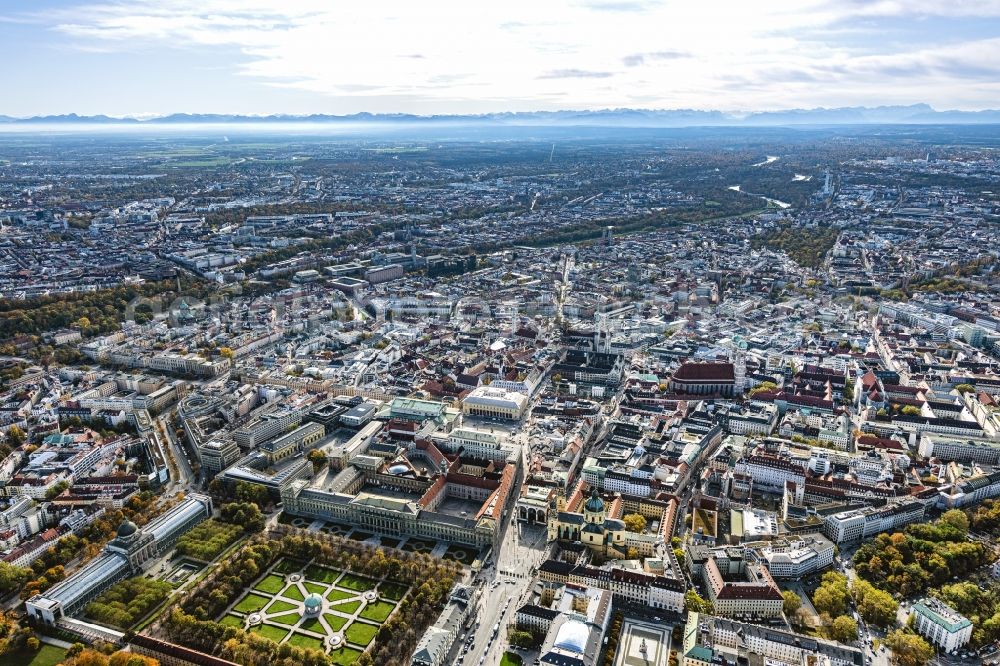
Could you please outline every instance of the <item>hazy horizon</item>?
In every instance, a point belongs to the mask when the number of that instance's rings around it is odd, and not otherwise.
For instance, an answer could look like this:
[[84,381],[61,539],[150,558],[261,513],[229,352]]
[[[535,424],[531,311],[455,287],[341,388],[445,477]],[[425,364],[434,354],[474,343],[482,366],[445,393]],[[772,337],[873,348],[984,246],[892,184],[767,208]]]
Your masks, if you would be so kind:
[[767,109],[752,109],[737,111],[725,111],[715,108],[615,107],[548,109],[529,109],[521,111],[498,110],[469,113],[425,113],[360,111],[340,114],[319,112],[303,113],[291,113],[278,111],[271,113],[225,113],[206,111],[169,111],[153,114],[118,114],[104,113],[82,114],[72,111],[61,113],[44,113],[17,116],[0,112],[0,118],[23,120],[78,117],[82,120],[104,118],[129,122],[135,121],[141,123],[185,116],[196,117],[226,117],[267,120],[283,118],[307,120],[311,117],[338,118],[346,119],[367,115],[382,118],[401,116],[423,119],[442,118],[481,118],[506,115],[527,117],[532,115],[640,113],[651,114],[721,114],[726,120],[737,122],[756,116],[800,112],[804,113],[829,111],[866,110],[924,107],[931,113],[953,113],[972,114],[985,112],[1000,111],[1000,99],[997,106],[972,110],[949,108],[936,108],[923,102],[916,102],[905,105],[879,104],[875,105],[794,107]]

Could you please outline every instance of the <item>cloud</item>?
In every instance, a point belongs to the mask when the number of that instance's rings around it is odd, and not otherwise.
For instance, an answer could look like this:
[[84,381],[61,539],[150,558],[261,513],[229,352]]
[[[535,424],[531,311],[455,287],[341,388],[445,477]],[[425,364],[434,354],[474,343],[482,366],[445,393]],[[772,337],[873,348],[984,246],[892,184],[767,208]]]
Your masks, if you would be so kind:
[[949,0],[945,2],[938,0],[830,0],[830,6],[836,6],[837,10],[853,16],[889,17],[1000,17],[1000,0]]
[[655,7],[658,3],[648,0],[589,0],[579,3],[581,7],[596,11],[615,12],[645,12]]
[[22,16],[0,15],[0,24],[30,25],[37,22],[28,17]]
[[626,55],[622,59],[623,64],[628,67],[633,67],[645,64],[648,61],[663,61],[680,59],[690,57],[690,52],[671,50],[664,50],[645,53],[638,53]]
[[536,78],[543,79],[558,79],[581,78],[608,78],[614,75],[612,72],[598,71],[592,71],[577,69],[561,69],[559,70],[553,70],[540,75]]
[[[53,44],[94,52],[170,52],[224,53],[231,69],[224,74],[245,87],[259,86],[264,100],[274,86],[299,92],[327,111],[395,111],[383,104],[420,99],[420,108],[500,110],[507,108],[587,108],[636,105],[665,108],[773,109],[811,105],[839,106],[866,103],[925,101],[946,108],[959,101],[968,108],[995,106],[995,86],[984,85],[997,73],[1000,51],[995,41],[930,30],[914,41],[883,39],[893,28],[916,19],[948,17],[963,23],[1000,16],[1000,0],[770,0],[759,3],[731,0],[702,3],[670,0],[515,0],[479,5],[460,0],[414,3],[407,0],[379,0],[363,3],[331,3],[325,0],[72,0],[64,9],[9,14],[7,19],[41,26]],[[113,77],[115,72],[94,72],[94,76]],[[140,83],[122,81],[123,90]]]

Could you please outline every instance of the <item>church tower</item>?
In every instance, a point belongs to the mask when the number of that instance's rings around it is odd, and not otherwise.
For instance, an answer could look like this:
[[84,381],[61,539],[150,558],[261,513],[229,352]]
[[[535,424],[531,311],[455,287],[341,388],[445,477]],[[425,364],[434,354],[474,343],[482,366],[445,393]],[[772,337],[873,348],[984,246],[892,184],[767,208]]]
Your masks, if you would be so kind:
[[560,512],[565,512],[567,505],[565,479],[560,479],[558,489],[550,501],[548,515],[548,540],[553,541],[559,538],[559,528],[560,524],[559,517]]
[[548,512],[547,528],[548,534],[548,541],[555,541],[558,537],[558,533],[559,521],[558,517],[559,513],[559,501],[558,497],[555,493],[550,500]]
[[734,368],[734,381],[735,379],[734,393],[736,397],[740,396],[744,393],[746,386],[746,352],[748,345],[738,334],[733,341],[734,345],[731,354],[731,358]]
[[594,340],[593,347],[595,352],[602,353],[611,353],[611,340],[610,327],[606,317],[602,315],[598,315],[595,324]]

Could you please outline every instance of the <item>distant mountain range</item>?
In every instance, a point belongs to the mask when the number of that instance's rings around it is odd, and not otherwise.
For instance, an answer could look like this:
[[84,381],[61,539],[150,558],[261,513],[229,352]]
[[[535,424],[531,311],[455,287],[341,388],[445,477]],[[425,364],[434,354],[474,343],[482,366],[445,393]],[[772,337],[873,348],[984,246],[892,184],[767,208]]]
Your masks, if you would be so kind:
[[985,124],[1000,123],[1000,110],[964,111],[953,110],[937,111],[925,103],[906,106],[819,108],[733,114],[719,111],[617,109],[585,111],[519,112],[472,115],[440,115],[382,114],[360,113],[348,115],[329,115],[325,114],[295,115],[280,114],[263,116],[216,114],[192,114],[180,113],[145,119],[111,117],[106,115],[82,116],[75,114],[38,116],[23,118],[0,116],[0,124],[68,124],[115,125],[320,123],[441,124],[496,126],[565,126],[652,127],[747,126],[919,124]]

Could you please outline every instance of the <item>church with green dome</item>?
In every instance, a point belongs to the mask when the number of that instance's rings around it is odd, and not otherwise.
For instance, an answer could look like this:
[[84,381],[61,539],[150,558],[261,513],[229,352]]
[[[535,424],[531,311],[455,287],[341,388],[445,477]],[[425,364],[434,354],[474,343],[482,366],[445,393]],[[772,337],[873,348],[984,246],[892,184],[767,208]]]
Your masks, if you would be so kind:
[[[601,496],[596,487],[592,487],[589,496],[586,500],[581,502],[574,498],[567,498],[564,490],[551,501],[548,524],[548,539],[579,542],[595,550],[606,552],[610,550],[623,551],[626,547],[626,524],[617,516],[621,511],[620,502],[614,503],[611,508]],[[577,494],[583,491],[579,488]]]

